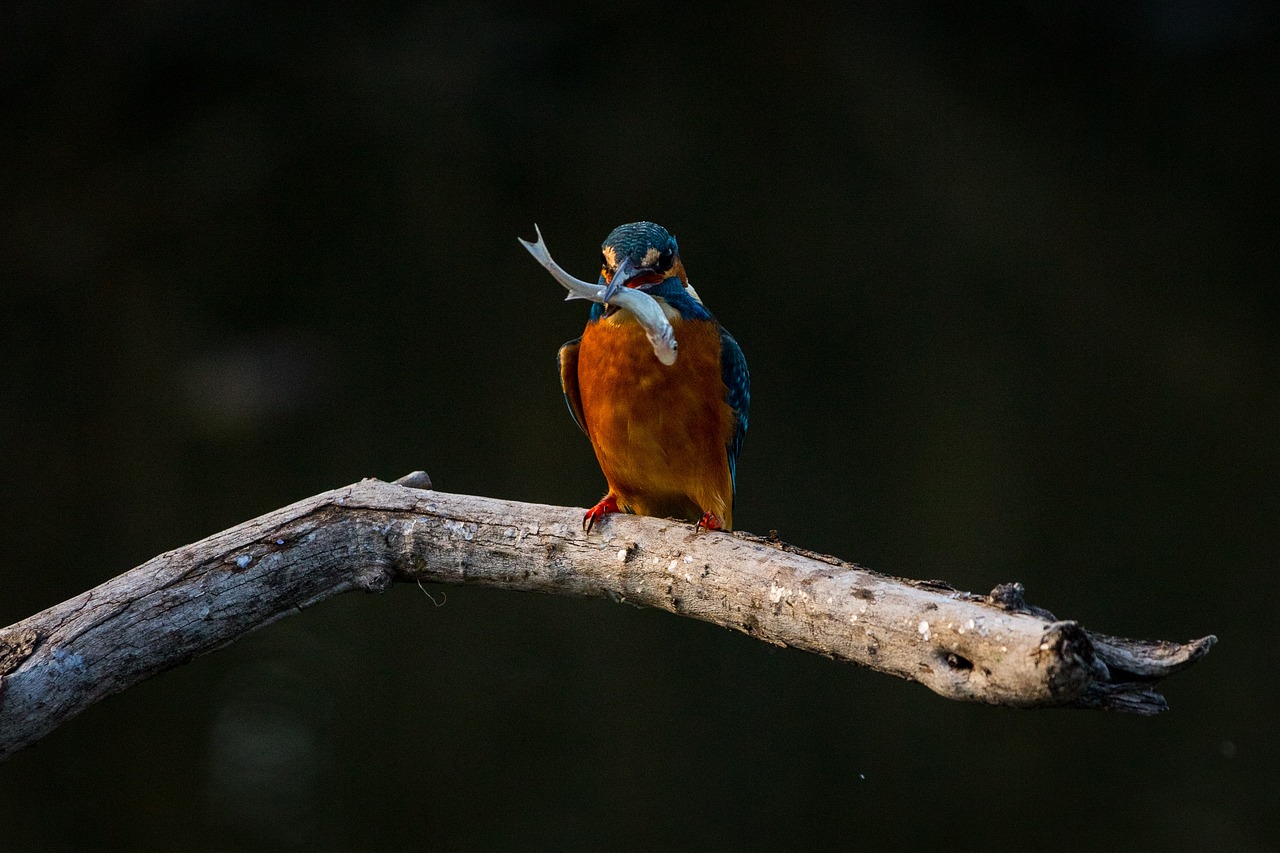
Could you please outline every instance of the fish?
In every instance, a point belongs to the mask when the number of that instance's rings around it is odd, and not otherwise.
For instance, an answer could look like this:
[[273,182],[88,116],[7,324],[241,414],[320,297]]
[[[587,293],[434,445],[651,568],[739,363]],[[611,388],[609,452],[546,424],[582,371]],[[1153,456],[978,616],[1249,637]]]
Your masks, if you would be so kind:
[[539,228],[535,223],[536,243],[517,238],[521,244],[568,292],[566,300],[586,300],[626,310],[633,315],[643,329],[656,357],[663,365],[672,366],[677,358],[678,342],[673,328],[661,305],[649,294],[635,288],[622,288],[607,299],[603,296],[607,286],[589,283],[571,276],[552,259]]

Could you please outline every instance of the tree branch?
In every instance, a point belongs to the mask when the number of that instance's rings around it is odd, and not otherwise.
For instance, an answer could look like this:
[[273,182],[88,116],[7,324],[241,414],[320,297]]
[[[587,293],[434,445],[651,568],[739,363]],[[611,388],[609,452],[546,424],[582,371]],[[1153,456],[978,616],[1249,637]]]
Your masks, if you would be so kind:
[[653,607],[733,628],[770,643],[807,650],[916,681],[945,697],[1015,707],[1084,707],[1152,714],[1168,707],[1153,684],[1201,658],[1215,643],[1213,635],[1185,644],[1131,641],[1093,633],[1023,602],[1021,585],[1003,585],[986,597],[954,590],[944,584],[896,579],[747,533],[698,533],[682,522],[616,515],[589,536],[581,531],[581,510],[434,492],[420,471],[393,484],[370,480],[314,496],[166,554],[0,632],[0,761],[90,705],[151,676],[232,642],[249,631],[335,595],[352,590],[381,591],[395,581],[460,583],[565,595],[602,597]]

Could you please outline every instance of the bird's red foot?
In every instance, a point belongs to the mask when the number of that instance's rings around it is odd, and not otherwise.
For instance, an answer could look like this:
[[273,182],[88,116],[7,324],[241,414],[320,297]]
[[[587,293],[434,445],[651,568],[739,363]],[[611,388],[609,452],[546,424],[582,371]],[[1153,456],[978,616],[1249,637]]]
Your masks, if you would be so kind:
[[712,512],[706,511],[696,525],[696,529],[717,530],[723,530],[724,526],[720,518]]
[[608,494],[593,507],[585,513],[583,520],[583,530],[589,533],[597,520],[608,514],[622,512],[614,495]]

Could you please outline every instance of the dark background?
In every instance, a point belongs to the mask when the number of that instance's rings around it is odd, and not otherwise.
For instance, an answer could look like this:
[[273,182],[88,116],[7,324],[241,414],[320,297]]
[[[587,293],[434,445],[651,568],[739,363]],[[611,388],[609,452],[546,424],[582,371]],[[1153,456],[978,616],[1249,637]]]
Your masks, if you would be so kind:
[[329,487],[426,468],[442,490],[579,506],[598,499],[604,482],[561,400],[553,357],[586,316],[515,243],[539,222],[561,264],[591,278],[601,238],[617,224],[647,217],[671,228],[702,296],[743,345],[753,372],[752,423],[739,468],[738,525],[891,572],[979,590],[1020,579],[1034,602],[1100,630],[1152,639],[1220,635],[1213,655],[1166,686],[1174,710],[1156,720],[1077,712],[1022,713],[946,702],[920,687],[664,614],[603,603],[451,587],[439,608],[414,587],[330,602],[98,705],[0,768],[0,846],[16,852],[112,843],[134,849],[795,847],[1278,849],[1280,832],[1274,629],[1280,402],[1273,256],[1276,234],[1277,17],[1269,3],[1184,1],[1007,5],[757,6],[407,4],[110,3],[7,2],[0,13],[0,558],[0,625],[19,620],[160,553]]

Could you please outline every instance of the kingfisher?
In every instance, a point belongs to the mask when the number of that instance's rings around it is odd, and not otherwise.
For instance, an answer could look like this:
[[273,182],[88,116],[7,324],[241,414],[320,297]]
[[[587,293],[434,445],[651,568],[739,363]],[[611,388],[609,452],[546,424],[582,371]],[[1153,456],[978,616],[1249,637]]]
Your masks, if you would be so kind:
[[[608,493],[583,516],[586,531],[607,514],[620,512],[685,519],[706,530],[732,530],[737,461],[748,424],[750,381],[746,360],[736,340],[715,319],[689,281],[674,238],[663,226],[644,221],[617,226],[603,241],[599,284],[605,288],[602,302],[593,304],[583,335],[561,346],[558,355],[561,383],[570,412],[591,443],[608,485]],[[678,344],[678,358],[668,367],[656,357],[643,328],[629,311],[607,303],[621,288],[637,288],[655,299],[671,324]]]

